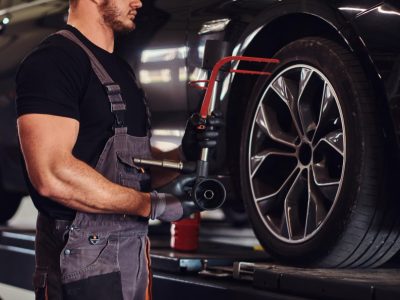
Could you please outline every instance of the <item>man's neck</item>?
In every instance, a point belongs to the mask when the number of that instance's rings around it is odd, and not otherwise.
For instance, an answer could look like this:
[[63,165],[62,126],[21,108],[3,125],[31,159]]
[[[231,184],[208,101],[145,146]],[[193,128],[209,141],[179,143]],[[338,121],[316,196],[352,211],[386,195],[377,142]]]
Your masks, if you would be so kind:
[[114,52],[114,33],[112,29],[103,22],[102,18],[98,12],[96,7],[95,9],[91,8],[86,9],[81,7],[78,9],[71,9],[69,14],[67,24],[72,26],[79,30],[85,37],[97,46],[101,48],[110,53]]

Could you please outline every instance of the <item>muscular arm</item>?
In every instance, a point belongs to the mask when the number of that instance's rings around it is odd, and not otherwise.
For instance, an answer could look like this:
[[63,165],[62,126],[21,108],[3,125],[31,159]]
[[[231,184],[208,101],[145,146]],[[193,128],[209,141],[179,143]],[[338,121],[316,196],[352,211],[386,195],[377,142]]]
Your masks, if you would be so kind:
[[79,211],[91,213],[115,213],[139,215],[146,217],[150,214],[150,198],[149,194],[136,191],[113,183],[104,177],[94,169],[82,161],[75,158],[72,153],[77,138],[79,127],[79,122],[71,118],[42,114],[26,114],[17,119],[20,142],[29,177],[33,185],[40,194],[54,200],[63,205]]

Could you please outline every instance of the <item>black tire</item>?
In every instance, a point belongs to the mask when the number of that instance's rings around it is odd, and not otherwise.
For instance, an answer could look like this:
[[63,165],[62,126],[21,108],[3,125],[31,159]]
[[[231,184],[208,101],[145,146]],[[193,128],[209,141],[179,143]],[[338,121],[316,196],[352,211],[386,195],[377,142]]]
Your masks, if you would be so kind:
[[23,196],[21,194],[13,192],[7,192],[0,188],[0,224],[4,224],[5,223],[12,218],[18,209]]
[[[265,250],[284,262],[330,267],[364,267],[377,266],[389,260],[400,248],[398,206],[387,193],[387,165],[390,156],[385,153],[385,142],[372,90],[358,60],[349,50],[332,41],[315,36],[295,41],[282,48],[275,56],[282,63],[265,68],[273,74],[258,80],[252,92],[244,121],[240,153],[240,167],[243,198],[255,232]],[[301,86],[305,86],[301,93]]]

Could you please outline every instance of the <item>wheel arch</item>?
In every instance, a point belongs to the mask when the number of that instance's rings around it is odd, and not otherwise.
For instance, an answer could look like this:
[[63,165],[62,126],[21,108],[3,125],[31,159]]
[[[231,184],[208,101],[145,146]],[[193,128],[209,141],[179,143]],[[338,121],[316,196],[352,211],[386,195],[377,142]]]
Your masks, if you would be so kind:
[[[365,46],[357,35],[351,23],[343,20],[334,22],[328,18],[323,18],[311,12],[307,13],[291,13],[279,16],[252,30],[247,30],[243,37],[239,41],[234,49],[234,55],[266,57],[272,57],[280,49],[292,41],[310,36],[314,36],[323,37],[336,42],[355,54],[360,61],[361,65],[373,87],[378,102],[379,100],[380,113],[383,124],[383,128],[388,138],[389,147],[393,149],[393,145],[397,149],[396,139],[392,124],[390,124],[389,111],[385,89]],[[227,145],[234,145],[228,153],[228,159],[230,170],[236,169],[239,155],[239,143],[237,134],[242,126],[242,115],[247,105],[246,96],[250,94],[256,80],[256,76],[235,76],[232,80],[229,93],[229,100],[227,104]],[[247,63],[240,63],[236,68],[245,69],[255,69],[256,65],[250,65]],[[293,24],[302,24],[299,26],[293,26]]]

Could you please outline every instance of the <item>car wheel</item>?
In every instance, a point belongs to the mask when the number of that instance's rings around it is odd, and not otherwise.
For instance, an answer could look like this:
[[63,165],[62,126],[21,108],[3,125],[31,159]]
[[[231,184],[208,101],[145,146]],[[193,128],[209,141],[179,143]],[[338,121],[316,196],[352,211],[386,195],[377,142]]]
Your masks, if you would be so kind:
[[266,250],[284,262],[332,267],[368,267],[380,265],[392,257],[399,249],[398,209],[394,208],[391,197],[385,193],[386,187],[387,158],[384,154],[384,142],[373,94],[362,68],[354,55],[341,45],[323,38],[309,37],[292,42],[280,50],[275,57],[281,60],[280,64],[265,68],[273,74],[269,77],[260,77],[254,87],[245,116],[240,149],[240,168],[243,197],[255,233]]
[[8,192],[0,188],[0,224],[3,224],[13,217],[17,210],[19,206],[22,199],[22,195],[18,193]]

